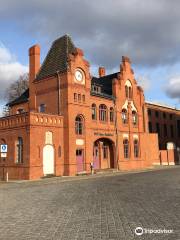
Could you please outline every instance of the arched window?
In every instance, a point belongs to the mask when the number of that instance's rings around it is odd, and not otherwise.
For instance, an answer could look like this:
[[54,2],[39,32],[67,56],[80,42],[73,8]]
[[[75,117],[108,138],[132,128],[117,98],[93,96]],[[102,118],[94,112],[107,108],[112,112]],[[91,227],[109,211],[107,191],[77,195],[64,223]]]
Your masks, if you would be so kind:
[[16,142],[16,163],[23,163],[23,141],[22,137],[18,137],[18,140]]
[[123,143],[124,149],[124,158],[129,158],[129,143],[127,139],[124,139]]
[[128,98],[131,99],[132,99],[132,87],[127,88],[129,89],[128,94]]
[[92,118],[93,120],[97,120],[97,113],[96,104],[92,104]]
[[125,86],[125,91],[126,97],[127,99],[129,94],[128,93],[129,89],[128,91],[128,86]]
[[125,84],[125,92],[126,98],[131,99],[132,97],[132,85],[130,81],[128,79]]
[[114,122],[114,110],[112,106],[110,109],[110,122]]
[[83,120],[82,116],[78,115],[75,119],[75,131],[76,135],[82,135],[83,133]]
[[99,120],[102,121],[107,121],[107,109],[106,105],[102,104],[99,106]]
[[134,141],[134,157],[137,158],[138,158],[139,154],[139,146],[138,141],[136,138]]
[[136,111],[132,111],[132,121],[133,125],[137,125],[138,119],[137,112]]
[[122,109],[122,122],[125,124],[128,122],[127,111],[126,109]]

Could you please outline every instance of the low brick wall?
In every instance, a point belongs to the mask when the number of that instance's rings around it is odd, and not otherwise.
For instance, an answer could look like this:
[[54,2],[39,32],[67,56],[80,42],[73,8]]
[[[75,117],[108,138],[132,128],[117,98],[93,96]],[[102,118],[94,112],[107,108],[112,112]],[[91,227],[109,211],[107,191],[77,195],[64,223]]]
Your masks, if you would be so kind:
[[169,149],[171,150],[161,150],[159,151],[160,165],[175,165],[175,150],[173,149]]

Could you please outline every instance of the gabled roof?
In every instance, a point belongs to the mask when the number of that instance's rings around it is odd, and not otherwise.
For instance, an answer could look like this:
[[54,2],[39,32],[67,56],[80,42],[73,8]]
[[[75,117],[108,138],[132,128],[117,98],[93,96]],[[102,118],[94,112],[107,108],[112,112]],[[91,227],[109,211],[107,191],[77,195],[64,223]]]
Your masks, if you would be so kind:
[[119,77],[117,76],[119,72],[117,72],[115,73],[101,77],[100,78],[94,77],[92,79],[91,84],[100,85],[101,87],[101,92],[105,94],[112,95],[112,81],[113,79]]
[[38,80],[54,75],[57,71],[62,72],[67,71],[68,67],[68,55],[71,54],[75,54],[76,52],[76,48],[70,37],[71,36],[65,35],[61,37],[54,41],[42,65],[37,75],[36,80]]
[[23,103],[28,102],[29,96],[29,89],[27,89],[21,96],[10,102],[5,105],[11,107],[17,104],[19,104]]

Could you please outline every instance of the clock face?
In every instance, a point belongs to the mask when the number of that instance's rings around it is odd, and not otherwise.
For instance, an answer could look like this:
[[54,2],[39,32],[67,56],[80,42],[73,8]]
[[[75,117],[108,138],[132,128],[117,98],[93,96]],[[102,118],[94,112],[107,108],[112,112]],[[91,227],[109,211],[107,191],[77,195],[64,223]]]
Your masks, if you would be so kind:
[[74,77],[75,82],[81,84],[85,84],[85,77],[84,72],[80,69],[76,69],[75,74],[75,79]]
[[79,82],[81,82],[83,79],[83,75],[81,71],[80,70],[76,70],[75,75],[76,80]]

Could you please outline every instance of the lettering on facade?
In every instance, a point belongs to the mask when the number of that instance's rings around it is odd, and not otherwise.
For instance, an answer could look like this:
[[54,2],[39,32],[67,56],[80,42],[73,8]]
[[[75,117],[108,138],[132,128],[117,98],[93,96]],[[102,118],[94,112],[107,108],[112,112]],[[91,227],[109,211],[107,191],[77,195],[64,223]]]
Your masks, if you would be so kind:
[[113,136],[113,134],[111,133],[104,133],[94,132],[94,135],[97,136],[105,136],[103,137]]

